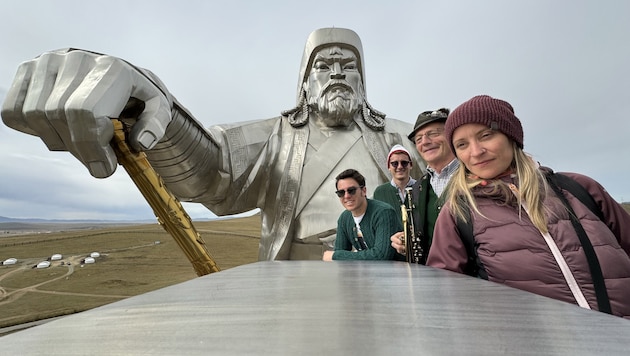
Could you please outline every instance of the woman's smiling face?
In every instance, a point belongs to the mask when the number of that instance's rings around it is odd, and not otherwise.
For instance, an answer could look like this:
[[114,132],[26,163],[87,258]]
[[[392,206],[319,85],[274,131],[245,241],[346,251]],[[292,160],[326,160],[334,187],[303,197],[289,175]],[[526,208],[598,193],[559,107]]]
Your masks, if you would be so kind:
[[485,125],[472,123],[459,126],[453,133],[452,140],[456,155],[471,173],[483,179],[492,179],[502,174],[511,166],[514,156],[512,143],[506,135],[497,130],[494,130]]

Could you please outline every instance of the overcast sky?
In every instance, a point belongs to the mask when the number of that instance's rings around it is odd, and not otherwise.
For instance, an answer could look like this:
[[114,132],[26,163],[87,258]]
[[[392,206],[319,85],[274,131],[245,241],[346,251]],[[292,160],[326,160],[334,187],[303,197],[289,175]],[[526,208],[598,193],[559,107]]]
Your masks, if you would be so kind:
[[[531,0],[525,1],[394,1],[329,1],[183,1],[151,0],[143,1],[25,0],[0,3],[0,97],[3,101],[19,63],[49,50],[70,47],[83,48],[120,57],[157,74],[177,98],[205,125],[269,118],[295,105],[298,70],[305,41],[310,32],[320,27],[343,27],[355,30],[363,40],[367,93],[370,104],[390,117],[414,123],[418,112],[445,107],[453,108],[474,95],[486,94],[509,101],[524,125],[526,150],[542,163],[559,171],[578,171],[599,180],[617,201],[630,201],[630,139],[630,1]],[[39,138],[25,135],[0,124],[0,216],[19,218],[80,219],[151,219],[154,215],[121,166],[112,177],[101,180],[92,178],[86,169],[67,152],[49,152]],[[215,216],[198,204],[183,204],[194,219]]]

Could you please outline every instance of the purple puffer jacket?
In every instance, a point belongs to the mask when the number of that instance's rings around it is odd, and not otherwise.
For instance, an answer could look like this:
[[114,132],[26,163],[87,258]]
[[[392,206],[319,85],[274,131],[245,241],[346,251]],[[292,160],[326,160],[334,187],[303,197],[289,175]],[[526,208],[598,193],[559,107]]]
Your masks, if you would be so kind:
[[[482,217],[472,212],[474,237],[479,246],[477,251],[483,268],[487,272],[488,280],[559,300],[577,304],[556,261],[538,229],[532,223],[523,210],[520,219],[516,208],[497,204],[494,200],[476,195],[477,203],[481,212],[491,220]],[[591,241],[599,260],[610,300],[612,313],[630,320],[630,215],[606,191],[599,183],[584,175],[573,173],[561,173],[572,178],[585,187],[600,207],[604,217],[603,222],[576,198],[566,191],[563,192],[574,210]],[[587,260],[568,214],[561,202],[551,190],[545,204],[552,212],[548,225],[549,232],[558,246],[591,308],[597,310],[597,302]],[[426,265],[463,273],[467,262],[466,248],[459,236],[455,220],[447,203],[442,209],[435,226],[433,241]]]

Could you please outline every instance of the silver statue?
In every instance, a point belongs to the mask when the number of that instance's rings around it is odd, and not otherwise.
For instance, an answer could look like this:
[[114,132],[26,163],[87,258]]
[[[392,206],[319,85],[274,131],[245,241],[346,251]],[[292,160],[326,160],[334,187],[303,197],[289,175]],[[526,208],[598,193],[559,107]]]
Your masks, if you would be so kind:
[[[110,118],[120,117],[129,110],[137,113],[129,138],[130,144],[137,150],[145,151],[149,160],[171,191],[182,201],[201,203],[218,216],[242,213],[260,207],[262,223],[259,259],[321,259],[326,244],[334,240],[337,218],[343,209],[334,193],[335,175],[348,168],[355,168],[364,174],[369,186],[374,187],[388,181],[389,173],[384,164],[389,148],[400,143],[411,152],[417,152],[406,138],[412,124],[387,118],[371,107],[365,97],[365,76],[362,45],[356,32],[340,28],[322,28],[311,33],[306,44],[300,71],[296,107],[275,118],[216,126],[205,129],[168,91],[163,83],[152,73],[118,58],[87,51],[72,49],[50,52],[21,64],[2,108],[2,117],[5,124],[17,130],[40,137],[50,150],[68,151],[81,161],[94,177],[108,177],[116,170],[117,159],[110,145],[113,130]],[[413,176],[421,176],[422,165],[418,164]],[[414,161],[421,163],[420,158],[414,153]]]

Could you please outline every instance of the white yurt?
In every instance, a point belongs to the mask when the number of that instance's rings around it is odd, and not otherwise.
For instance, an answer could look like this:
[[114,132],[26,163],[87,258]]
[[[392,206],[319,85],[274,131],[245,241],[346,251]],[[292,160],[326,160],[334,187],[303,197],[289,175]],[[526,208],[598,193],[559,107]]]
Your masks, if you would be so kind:
[[87,257],[86,259],[85,257],[84,263],[87,264],[91,264],[95,263],[95,259],[92,257]]
[[6,259],[3,263],[3,265],[13,265],[17,263],[17,259],[15,258],[10,258]]
[[91,256],[89,257],[96,258],[100,257],[100,253],[98,252],[93,252],[89,255]]
[[48,268],[50,265],[50,261],[43,261],[37,264],[37,268],[40,269]]
[[50,259],[52,261],[60,260],[62,259],[62,255],[60,254],[53,254]]

